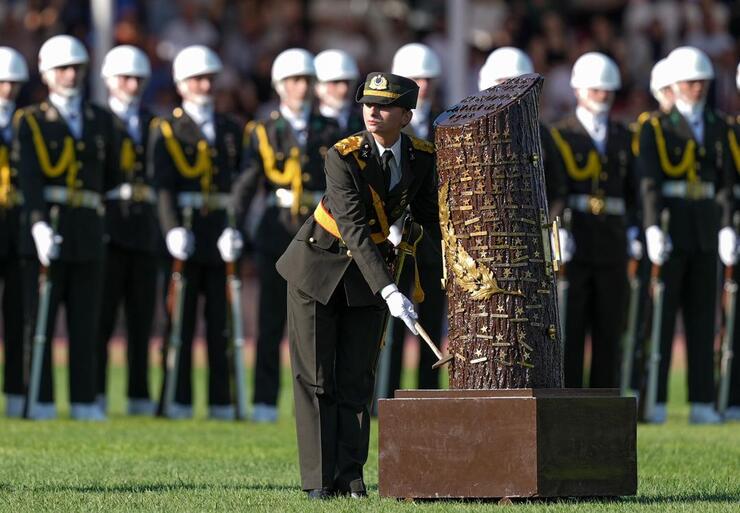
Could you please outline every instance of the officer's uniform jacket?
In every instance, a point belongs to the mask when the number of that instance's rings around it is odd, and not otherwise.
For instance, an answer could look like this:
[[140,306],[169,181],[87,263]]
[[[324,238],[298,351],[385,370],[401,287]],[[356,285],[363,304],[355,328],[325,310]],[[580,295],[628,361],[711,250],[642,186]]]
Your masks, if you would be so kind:
[[247,123],[244,135],[244,154],[245,172],[238,186],[238,206],[241,218],[247,212],[256,193],[262,188],[266,192],[267,206],[258,225],[254,240],[255,247],[260,251],[278,256],[283,252],[298,229],[311,214],[326,188],[326,179],[324,173],[324,160],[328,150],[338,137],[337,123],[315,112],[311,113],[308,120],[306,145],[301,147],[290,124],[278,111],[274,111],[268,120]]
[[19,186],[17,169],[11,165],[10,158],[12,140],[6,140],[0,134],[0,260],[17,257],[18,252],[21,206],[23,199]]
[[[674,249],[689,251],[716,251],[718,243],[717,234],[721,226],[730,226],[733,206],[732,187],[734,173],[728,151],[728,132],[726,123],[712,110],[707,108],[704,112],[704,144],[699,144],[683,115],[675,108],[668,114],[661,113],[653,116],[644,124],[640,134],[639,159],[643,205],[644,226],[661,225],[661,212],[665,207],[670,212],[669,231]],[[685,192],[682,197],[674,197],[677,188]]]
[[121,248],[152,253],[162,251],[162,239],[157,218],[156,203],[156,192],[153,185],[153,176],[146,172],[147,148],[150,135],[150,128],[155,117],[147,109],[139,109],[139,124],[141,132],[140,142],[135,142],[120,119],[111,111],[114,121],[114,135],[113,146],[116,150],[119,176],[117,180],[119,184],[113,189],[106,192],[106,231],[109,243]]
[[321,204],[300,229],[277,264],[277,270],[289,283],[323,304],[327,303],[338,286],[343,286],[349,306],[366,306],[382,304],[378,292],[393,281],[386,262],[390,247],[386,240],[389,226],[402,216],[409,205],[414,218],[437,243],[440,237],[437,195],[437,180],[434,161],[434,146],[429,142],[402,134],[402,147],[401,180],[390,192],[385,192],[383,172],[375,142],[371,134],[365,131],[339,141],[329,151],[326,162],[327,190]]
[[160,225],[163,234],[175,227],[187,225],[185,213],[190,213],[190,227],[195,239],[194,251],[188,261],[214,264],[223,262],[217,247],[217,241],[225,228],[231,224],[229,213],[235,211],[232,189],[241,171],[241,146],[242,129],[239,123],[224,115],[214,113],[215,143],[211,146],[195,122],[178,106],[171,115],[154,122],[150,130],[149,172],[153,174],[158,196]]
[[27,256],[36,256],[36,250],[29,231],[35,222],[44,221],[51,224],[49,213],[52,205],[59,205],[58,232],[63,238],[59,258],[63,261],[88,261],[102,258],[104,237],[104,217],[103,194],[117,185],[118,175],[115,157],[113,119],[108,111],[84,101],[79,108],[82,116],[82,133],[80,139],[75,139],[65,120],[49,100],[18,110],[14,118],[16,138],[12,160],[14,167],[17,171],[24,199],[24,211],[21,239],[21,252]]
[[[732,173],[734,186],[733,187],[734,207],[736,211],[740,206],[740,114],[734,117],[730,116],[726,118],[728,126],[728,148],[731,160],[731,167],[736,172]],[[733,225],[735,223],[733,218]]]
[[557,151],[548,165],[559,177],[561,184],[548,187],[550,191],[568,194],[561,200],[566,207],[571,209],[572,217],[570,230],[577,246],[573,261],[596,263],[618,262],[627,258],[626,225],[637,225],[636,210],[638,187],[633,157],[630,148],[631,140],[629,131],[622,125],[612,120],[608,120],[605,154],[599,153],[590,136],[574,113],[553,125],[550,131],[553,146]]

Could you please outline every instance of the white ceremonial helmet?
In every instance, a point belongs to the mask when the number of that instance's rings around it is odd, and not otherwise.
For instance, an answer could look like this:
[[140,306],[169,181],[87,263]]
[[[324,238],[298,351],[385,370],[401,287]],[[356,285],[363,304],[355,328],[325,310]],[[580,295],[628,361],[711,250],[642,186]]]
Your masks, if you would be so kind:
[[83,44],[77,39],[68,35],[58,35],[52,37],[43,43],[39,51],[38,58],[38,66],[39,70],[42,74],[47,71],[56,68],[64,66],[86,64],[89,62],[89,58],[88,53]]
[[271,70],[271,75],[273,86],[286,78],[294,76],[307,76],[316,77],[316,71],[314,65],[314,56],[306,50],[301,48],[291,48],[280,53],[273,62]]
[[441,75],[441,66],[439,58],[431,48],[423,44],[417,43],[411,43],[403,46],[397,50],[393,58],[391,73],[413,79],[436,78]]
[[534,72],[534,68],[531,60],[525,52],[515,47],[501,47],[492,52],[479,72],[479,77],[478,86],[479,90],[484,90],[496,85],[507,79]]
[[621,87],[621,80],[619,70],[615,62],[607,56],[598,52],[589,52],[579,57],[574,64],[571,73],[570,86],[576,89],[596,89],[614,91]]
[[702,51],[694,47],[686,46],[675,48],[666,58],[670,71],[673,76],[673,83],[696,80],[712,80],[715,76],[712,64],[708,56]]
[[0,48],[0,81],[17,82],[24,82],[28,81],[28,68],[24,57],[16,50],[12,48],[4,46]]
[[149,78],[151,74],[151,69],[149,60],[146,54],[139,48],[129,45],[123,45],[112,48],[106,55],[103,62],[101,70],[101,76],[106,79],[117,76],[131,76],[145,78]]
[[203,75],[215,74],[221,72],[223,68],[221,60],[215,52],[209,48],[203,45],[193,45],[185,48],[178,53],[173,62],[173,78],[175,82],[180,82],[188,78]]
[[330,49],[318,53],[314,59],[314,65],[316,77],[319,82],[339,81],[343,80],[354,81],[359,78],[359,71],[356,62],[347,52],[337,49]]

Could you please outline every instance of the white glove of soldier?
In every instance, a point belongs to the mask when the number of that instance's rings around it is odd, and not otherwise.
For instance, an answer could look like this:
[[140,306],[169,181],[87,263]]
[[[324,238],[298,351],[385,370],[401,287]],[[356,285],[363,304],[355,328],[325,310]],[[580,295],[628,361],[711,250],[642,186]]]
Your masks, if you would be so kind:
[[39,261],[44,267],[48,267],[51,261],[56,259],[59,255],[60,245],[63,239],[61,235],[55,234],[51,227],[46,222],[40,221],[33,224],[31,232],[36,248]]
[[668,258],[672,250],[672,243],[669,235],[664,233],[658,226],[654,225],[647,228],[645,232],[647,247],[647,252],[649,260],[656,265],[663,265]]
[[628,255],[635,260],[640,260],[643,256],[643,246],[641,242],[638,238],[639,234],[639,228],[636,226],[632,226],[628,228],[626,233],[627,237],[627,247]]
[[234,262],[240,255],[243,244],[242,238],[238,231],[230,227],[224,229],[217,242],[218,249],[224,262]]
[[731,266],[737,264],[737,237],[735,231],[729,227],[723,227],[719,233],[719,243],[718,252],[722,263],[726,266]]
[[414,335],[419,335],[414,325],[418,317],[416,313],[412,302],[400,292],[394,283],[385,287],[381,291],[381,295],[387,304],[391,315],[402,320]]
[[[564,228],[559,228],[559,239],[561,258],[561,263],[567,263],[572,260],[576,249],[575,241],[569,231]],[[552,247],[555,247],[553,237],[551,232],[551,243]]]
[[165,240],[168,251],[175,259],[183,261],[187,260],[192,253],[194,248],[194,238],[191,232],[182,227],[177,227],[168,231],[166,235]]
[[402,239],[402,227],[396,224],[392,224],[389,229],[388,241],[392,243],[394,246],[398,246]]

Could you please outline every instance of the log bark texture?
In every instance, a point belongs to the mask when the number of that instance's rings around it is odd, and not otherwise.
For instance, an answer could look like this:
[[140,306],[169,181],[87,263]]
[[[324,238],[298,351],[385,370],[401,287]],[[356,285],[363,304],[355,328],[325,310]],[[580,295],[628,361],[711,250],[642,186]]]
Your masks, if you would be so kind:
[[450,387],[456,389],[562,388],[562,348],[558,318],[555,275],[553,267],[538,118],[538,102],[543,80],[538,74],[519,77],[465,99],[439,116],[436,121],[437,168],[440,182],[439,197],[448,309],[450,352],[455,355],[450,365]]

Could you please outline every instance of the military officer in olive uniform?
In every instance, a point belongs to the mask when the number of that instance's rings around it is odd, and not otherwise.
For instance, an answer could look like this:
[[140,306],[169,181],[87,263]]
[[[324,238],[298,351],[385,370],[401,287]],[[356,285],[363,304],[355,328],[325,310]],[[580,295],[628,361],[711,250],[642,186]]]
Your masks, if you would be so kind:
[[336,49],[321,51],[314,59],[316,78],[315,92],[317,97],[319,114],[336,122],[339,130],[338,137],[344,137],[365,129],[361,111],[353,101],[352,95],[359,76],[357,65],[353,58],[345,51]]
[[10,167],[10,153],[13,137],[13,126],[12,121],[16,106],[15,101],[23,84],[28,80],[28,69],[24,58],[20,53],[10,47],[0,47],[0,279],[3,285],[2,301],[2,310],[4,341],[4,380],[3,391],[5,395],[6,413],[7,417],[21,417],[23,413],[25,384],[24,317],[27,313],[23,308],[22,262],[19,249],[20,222],[22,195],[19,190],[17,169]]
[[168,251],[173,258],[184,263],[183,275],[185,287],[182,317],[181,346],[174,401],[163,414],[171,418],[192,417],[192,344],[196,324],[198,297],[203,295],[209,370],[208,387],[209,418],[226,420],[233,419],[235,414],[231,396],[227,357],[226,316],[226,262],[233,262],[238,258],[242,244],[242,237],[231,220],[234,206],[232,189],[241,171],[241,126],[227,116],[214,112],[213,79],[223,69],[219,57],[207,47],[196,45],[182,49],[173,62],[173,77],[183,101],[182,105],[152,128],[149,169],[154,174],[158,197],[160,223]]
[[[71,414],[74,419],[101,420],[106,416],[95,402],[96,386],[96,342],[101,293],[104,241],[103,193],[115,187],[118,175],[115,158],[113,118],[108,112],[82,100],[82,85],[89,58],[83,44],[71,36],[61,35],[47,40],[39,50],[39,70],[49,89],[48,100],[21,110],[16,114],[17,138],[13,154],[14,165],[18,171],[24,199],[25,221],[25,253],[30,256],[35,251],[42,266],[49,268],[52,291],[46,326],[46,341],[38,402],[30,416],[40,419],[56,417],[52,390],[51,351],[57,308],[64,302],[69,339],[69,366]],[[36,291],[32,283],[38,282],[35,275],[29,283],[29,292]]]
[[[690,412],[690,423],[714,423],[722,421],[714,407],[714,322],[716,311],[717,253],[725,265],[733,265],[736,259],[737,239],[731,224],[733,205],[732,190],[733,172],[727,146],[727,125],[713,109],[706,106],[707,89],[714,76],[712,64],[704,53],[693,47],[679,47],[666,57],[673,80],[672,88],[676,103],[670,113],[660,113],[642,127],[639,159],[647,251],[650,262],[659,266],[665,287],[661,333],[659,375],[657,399],[653,417],[648,422],[661,423],[666,421],[667,385],[677,310],[682,310],[686,333]],[[668,234],[661,229],[663,209],[669,213]]]
[[337,138],[337,124],[311,110],[311,89],[315,74],[313,55],[303,49],[293,48],[283,52],[276,57],[272,67],[272,82],[280,98],[280,109],[272,113],[269,120],[247,124],[245,136],[245,174],[239,186],[241,199],[237,202],[243,212],[247,212],[257,191],[262,188],[267,196],[267,206],[258,224],[253,243],[260,282],[253,418],[257,422],[273,422],[277,420],[277,403],[279,387],[279,345],[284,333],[286,321],[286,285],[275,269],[275,263],[288,245],[293,236],[318,203],[326,186],[323,165],[325,153]]
[[[441,75],[441,65],[438,57],[432,49],[425,45],[417,43],[412,43],[403,46],[395,53],[392,64],[392,73],[412,79],[419,88],[417,103],[410,123],[404,128],[404,132],[425,140],[434,140],[434,121],[440,112],[435,105],[435,98],[438,80]],[[444,291],[441,287],[442,271],[441,255],[438,244],[430,237],[424,235],[417,247],[415,260],[419,271],[420,281],[419,286],[423,293],[420,297],[414,282],[415,271],[412,265],[406,266],[399,280],[399,287],[406,295],[413,291],[415,296],[424,298],[417,305],[420,321],[433,340],[441,340],[446,316]],[[392,397],[394,391],[401,388],[401,380],[404,342],[407,331],[403,323],[392,322],[393,341],[389,345],[391,352],[388,385],[387,391],[377,391],[387,397]],[[417,372],[417,389],[439,389],[439,371],[431,368],[436,361],[433,353],[424,348],[424,343],[419,339],[419,360]],[[400,240],[401,220],[391,228],[391,240],[396,243]]]
[[633,250],[639,231],[636,218],[637,180],[630,146],[631,138],[627,128],[608,118],[615,92],[621,85],[618,68],[610,58],[596,51],[581,56],[573,66],[570,84],[576,94],[577,106],[574,114],[554,124],[550,131],[557,151],[552,163],[559,166],[563,183],[567,184],[567,195],[563,202],[572,214],[571,226],[564,226],[560,232],[563,262],[567,263],[567,275],[570,287],[566,305],[564,367],[565,387],[583,387],[584,348],[586,333],[590,331],[592,343],[592,359],[589,387],[618,387],[619,344],[623,329],[627,290],[626,269],[628,252]]
[[107,242],[102,306],[98,344],[98,402],[105,410],[106,398],[108,344],[114,329],[119,306],[122,302],[126,317],[128,370],[128,413],[133,414],[153,415],[155,408],[150,398],[148,382],[148,350],[156,299],[158,261],[161,239],[156,213],[156,195],[146,169],[146,145],[153,115],[141,105],[141,96],[150,73],[149,60],[142,50],[132,46],[117,46],[105,56],[102,68],[102,76],[109,90],[108,108],[115,115],[116,125],[114,145],[119,155],[120,185],[106,193],[106,224]]
[[367,130],[337,142],[328,153],[326,164],[327,191],[311,217],[304,223],[277,264],[278,271],[288,282],[288,315],[298,441],[302,486],[310,498],[325,499],[336,493],[359,497],[367,495],[362,472],[368,453],[370,423],[369,410],[374,384],[374,370],[384,318],[388,313],[400,319],[416,334],[414,305],[397,289],[386,262],[392,247],[387,240],[389,228],[409,207],[415,219],[438,245],[440,240],[434,149],[431,143],[401,133],[401,128],[409,124],[419,88],[411,79],[386,73],[371,73],[357,92],[356,98],[362,105]]

